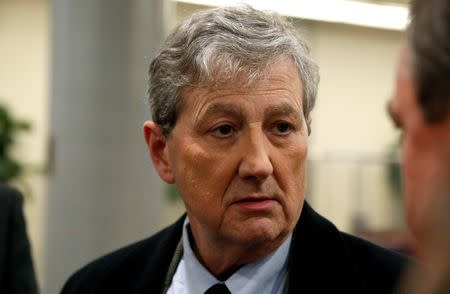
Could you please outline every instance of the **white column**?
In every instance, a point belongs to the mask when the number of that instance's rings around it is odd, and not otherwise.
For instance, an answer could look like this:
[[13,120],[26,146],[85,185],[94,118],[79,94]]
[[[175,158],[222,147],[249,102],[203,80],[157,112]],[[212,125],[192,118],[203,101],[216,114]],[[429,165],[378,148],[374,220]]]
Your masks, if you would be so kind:
[[163,31],[164,0],[135,0],[131,1],[115,0],[53,0],[52,21],[53,25],[51,67],[51,114],[50,131],[54,140],[53,163],[50,170],[47,230],[46,283],[42,288],[42,293],[58,293],[64,282],[75,270],[94,258],[133,241],[147,237],[160,228],[163,207],[162,184],[152,167],[146,151],[140,124],[149,116],[145,101],[148,62],[155,49],[159,46]]

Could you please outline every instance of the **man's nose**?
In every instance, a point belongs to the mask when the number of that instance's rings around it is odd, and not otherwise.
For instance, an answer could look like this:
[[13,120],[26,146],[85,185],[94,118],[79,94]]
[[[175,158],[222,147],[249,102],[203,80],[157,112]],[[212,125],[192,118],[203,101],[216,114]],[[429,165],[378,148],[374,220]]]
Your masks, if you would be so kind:
[[258,131],[252,130],[251,134],[248,135],[243,141],[241,148],[242,154],[242,158],[239,167],[239,175],[241,178],[250,179],[264,180],[273,173],[273,167],[269,153],[268,144],[270,144],[264,134],[261,130]]

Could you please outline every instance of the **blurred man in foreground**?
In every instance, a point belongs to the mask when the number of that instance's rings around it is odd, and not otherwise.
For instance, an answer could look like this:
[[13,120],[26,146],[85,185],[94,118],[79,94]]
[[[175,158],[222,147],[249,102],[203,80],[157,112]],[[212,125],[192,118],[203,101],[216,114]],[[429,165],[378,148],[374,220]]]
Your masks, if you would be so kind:
[[[426,293],[439,284],[443,286],[444,278],[450,283],[450,0],[417,0],[412,2],[411,11],[412,20],[408,30],[407,40],[399,59],[396,81],[396,89],[392,100],[389,105],[389,111],[394,122],[403,131],[402,142],[402,158],[404,181],[405,202],[408,222],[412,232],[416,239],[419,254],[429,271],[431,280],[422,284],[431,288],[422,290]],[[450,284],[447,289],[450,294]]]
[[65,286],[63,293],[272,293],[392,293],[406,260],[397,254],[341,232],[331,223],[316,213],[304,200],[306,188],[306,163],[311,116],[317,92],[318,70],[310,55],[306,45],[297,35],[292,26],[279,16],[255,10],[248,6],[220,8],[196,13],[180,25],[168,38],[165,44],[150,66],[150,99],[153,121],[144,122],[144,134],[154,167],[165,182],[177,185],[188,213],[171,226],[150,238],[106,256],[92,263],[74,275]]

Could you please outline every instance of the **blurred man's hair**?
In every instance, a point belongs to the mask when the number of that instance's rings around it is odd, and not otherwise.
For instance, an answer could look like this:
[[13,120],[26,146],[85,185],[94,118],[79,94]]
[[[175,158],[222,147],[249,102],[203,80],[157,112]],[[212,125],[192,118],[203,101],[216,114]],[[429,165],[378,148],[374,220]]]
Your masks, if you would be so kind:
[[409,29],[409,39],[412,56],[413,68],[416,81],[418,101],[423,111],[424,117],[428,122],[437,122],[447,115],[450,98],[450,0],[413,0],[411,4],[411,14],[412,20]]

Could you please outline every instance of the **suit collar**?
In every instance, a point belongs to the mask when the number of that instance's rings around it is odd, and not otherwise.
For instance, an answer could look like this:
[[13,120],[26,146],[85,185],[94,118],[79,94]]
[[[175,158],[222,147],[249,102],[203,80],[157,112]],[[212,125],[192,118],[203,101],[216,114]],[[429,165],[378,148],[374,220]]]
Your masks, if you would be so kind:
[[[288,293],[326,293],[334,289],[341,290],[352,289],[358,281],[351,277],[355,274],[355,269],[350,257],[349,250],[342,239],[342,235],[336,227],[330,222],[315,212],[305,200],[301,215],[293,233],[288,266],[289,275],[288,280]],[[161,277],[152,277],[159,279],[164,280],[164,275],[167,273],[170,261],[175,251],[176,246],[181,238],[183,223],[186,215],[183,215],[175,224],[168,228],[171,237],[165,243],[166,247],[160,248],[164,252],[159,256],[170,256],[170,260],[159,263],[158,261],[154,264],[167,264],[166,268],[160,269],[163,274]],[[322,279],[326,276],[327,280]]]
[[[342,236],[338,229],[330,222],[318,214],[305,202],[301,215],[293,234],[293,238],[289,263],[289,293],[332,293],[328,291],[349,289],[355,285],[348,284],[349,278],[355,271],[353,265],[350,261],[348,249],[342,239]],[[323,279],[327,276],[327,280]],[[352,283],[356,283],[353,279]]]

